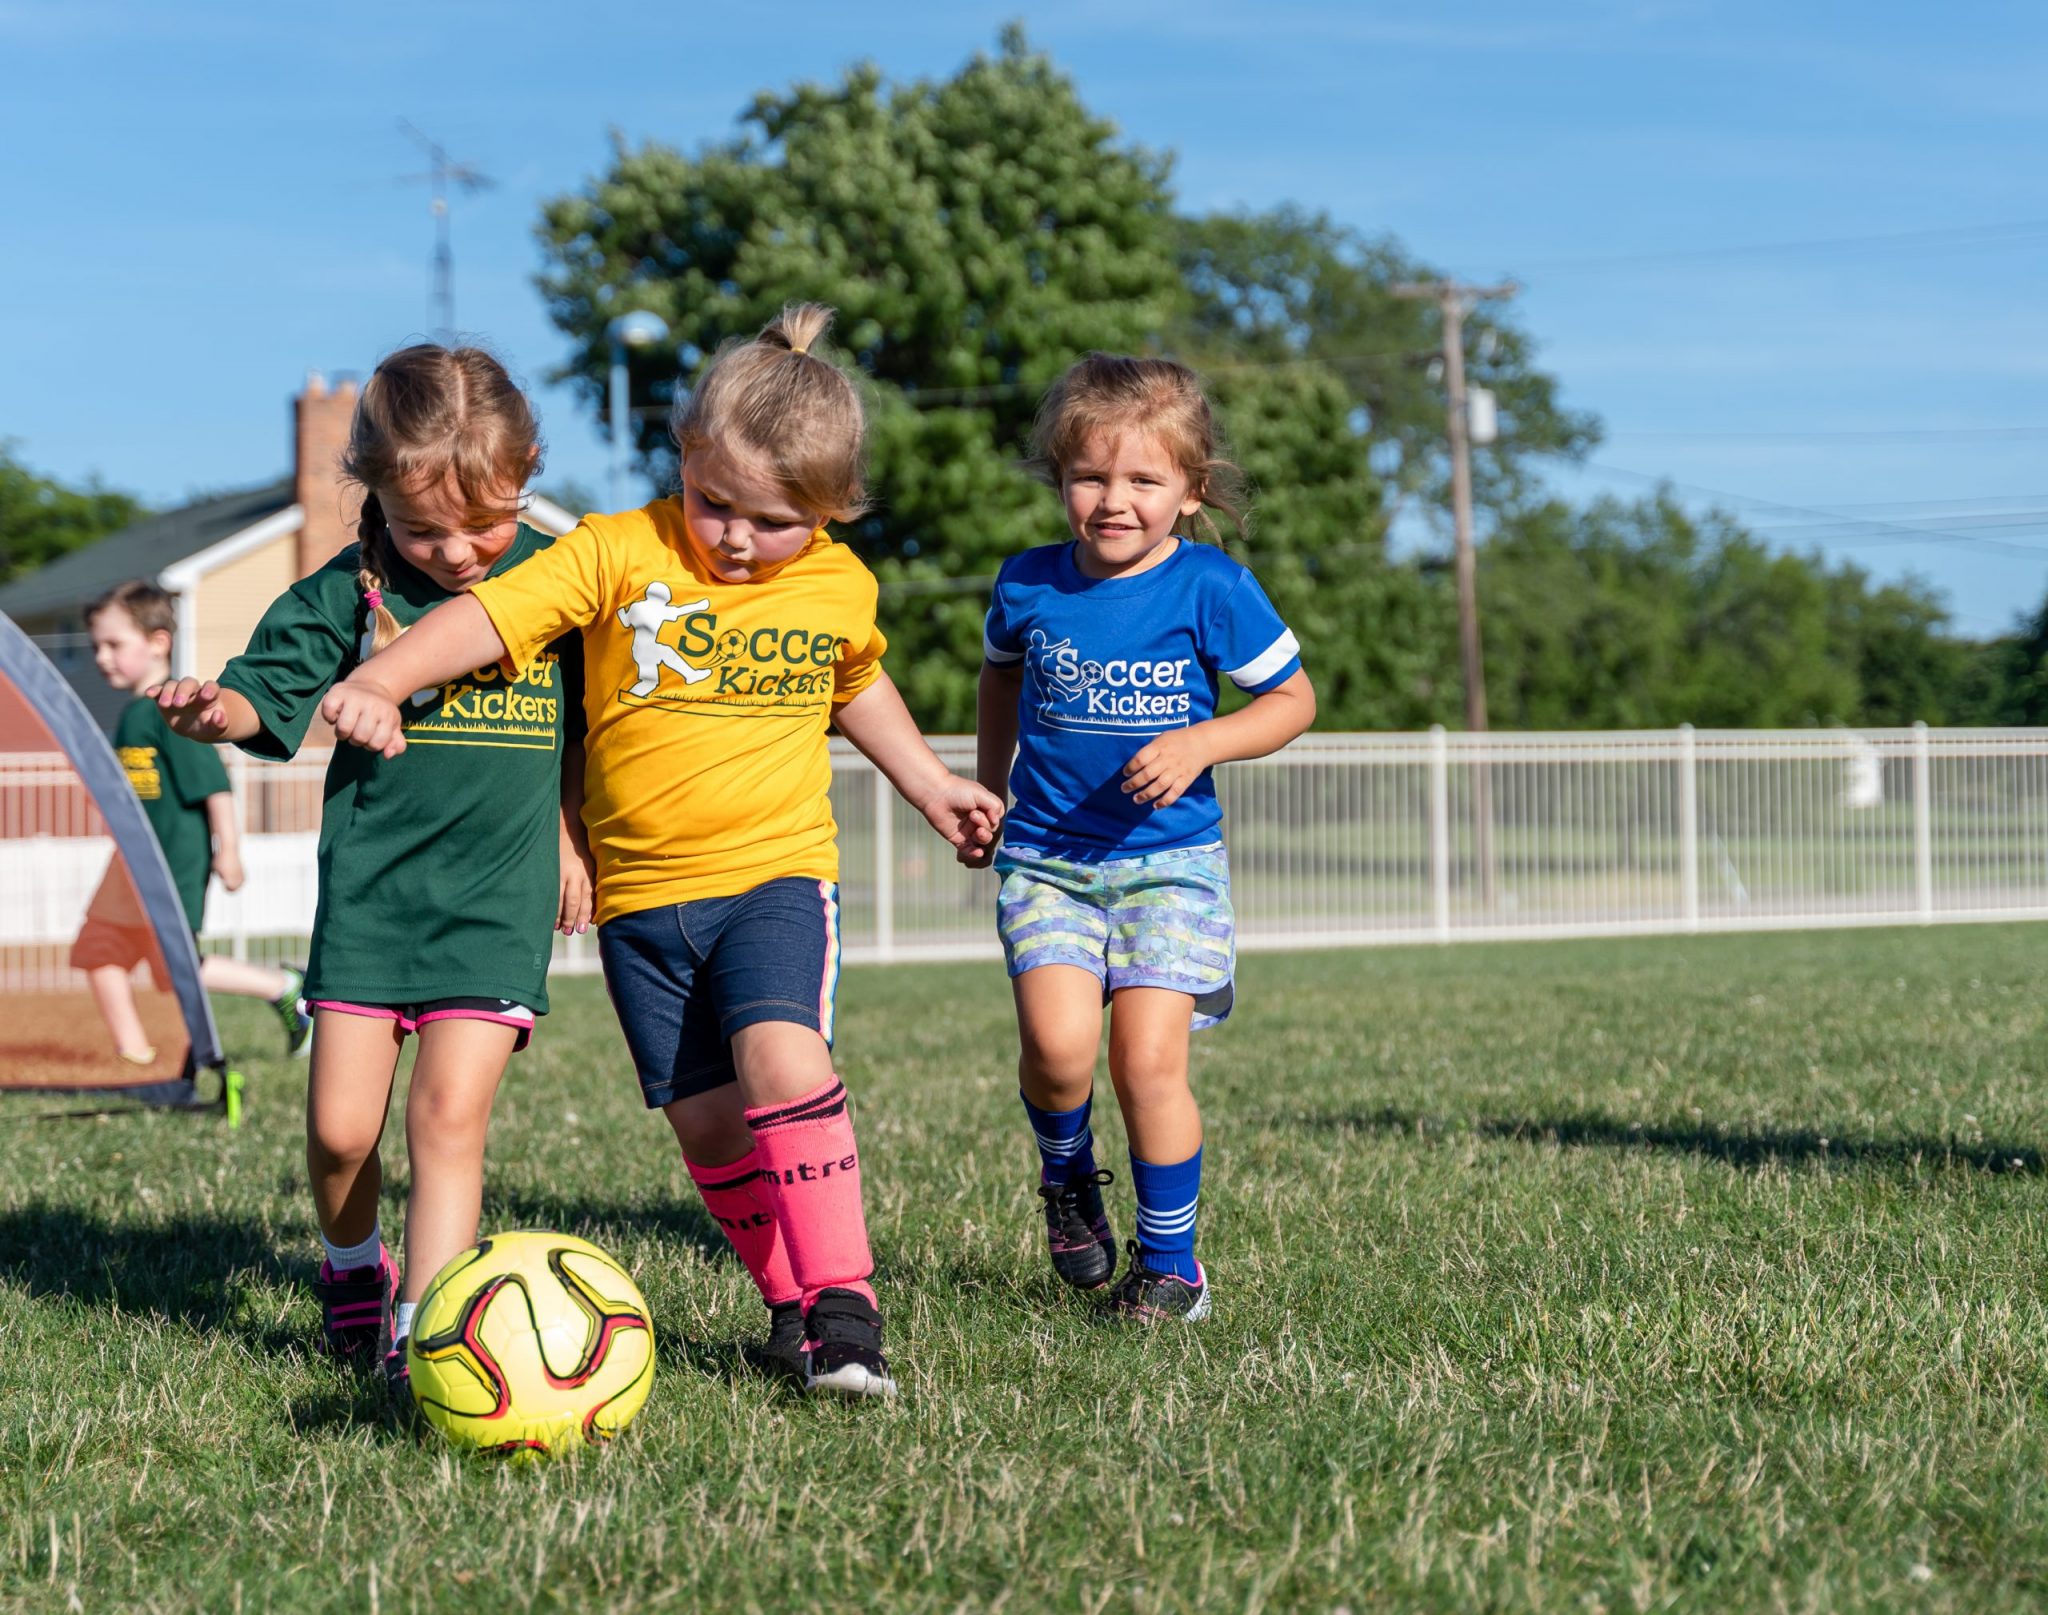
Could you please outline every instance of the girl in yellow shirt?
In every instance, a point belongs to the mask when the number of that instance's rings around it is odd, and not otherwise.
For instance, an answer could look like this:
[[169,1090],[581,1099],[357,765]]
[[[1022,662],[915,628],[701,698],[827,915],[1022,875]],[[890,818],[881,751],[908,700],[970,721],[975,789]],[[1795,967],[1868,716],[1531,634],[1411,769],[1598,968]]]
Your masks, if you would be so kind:
[[829,801],[828,726],[835,724],[956,849],[991,845],[1003,808],[992,792],[950,773],[924,742],[882,664],[873,575],[824,528],[865,508],[862,407],[848,377],[813,350],[833,311],[802,304],[719,356],[676,411],[681,493],[616,516],[594,516],[518,569],[451,600],[329,692],[322,709],[343,739],[390,756],[405,747],[397,703],[408,693],[499,657],[519,666],[566,629],[581,629],[586,659],[586,824],[597,859],[597,920],[605,975],[649,1106],[665,1110],[699,1190],[757,1283],[772,1315],[765,1358],[815,1391],[893,1395],[874,1295],[854,1133],[830,1051],[839,957],[836,830]]

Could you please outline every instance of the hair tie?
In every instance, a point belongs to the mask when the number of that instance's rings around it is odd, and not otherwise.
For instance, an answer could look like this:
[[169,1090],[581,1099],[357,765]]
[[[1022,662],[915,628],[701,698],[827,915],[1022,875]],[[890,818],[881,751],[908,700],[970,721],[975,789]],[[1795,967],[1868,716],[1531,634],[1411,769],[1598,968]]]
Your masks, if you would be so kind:
[[805,355],[808,351],[808,345],[791,344],[790,350],[793,355]]
[[381,589],[375,588],[370,588],[365,590],[363,598],[369,609],[374,612],[383,609],[384,604]]

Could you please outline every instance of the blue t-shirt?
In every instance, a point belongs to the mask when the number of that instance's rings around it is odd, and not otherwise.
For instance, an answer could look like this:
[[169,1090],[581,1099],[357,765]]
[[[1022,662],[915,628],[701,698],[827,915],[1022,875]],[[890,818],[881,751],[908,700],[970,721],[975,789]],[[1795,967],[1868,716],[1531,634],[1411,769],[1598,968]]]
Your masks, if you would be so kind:
[[1158,733],[1203,722],[1215,714],[1219,671],[1250,694],[1273,689],[1300,668],[1298,644],[1249,571],[1221,550],[1182,539],[1168,559],[1138,574],[1096,580],[1079,571],[1072,543],[1036,548],[1010,558],[1001,566],[985,628],[985,655],[992,664],[1023,666],[1018,755],[1009,781],[1015,800],[1003,831],[1007,845],[1084,861],[1203,845],[1220,839],[1221,810],[1208,771],[1168,808],[1135,803],[1122,790],[1124,765]]

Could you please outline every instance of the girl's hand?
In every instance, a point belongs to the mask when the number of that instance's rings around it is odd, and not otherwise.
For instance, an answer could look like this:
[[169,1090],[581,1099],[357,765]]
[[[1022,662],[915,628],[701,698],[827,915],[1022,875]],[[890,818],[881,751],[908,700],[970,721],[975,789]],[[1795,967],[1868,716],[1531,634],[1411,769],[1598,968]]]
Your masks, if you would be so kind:
[[187,738],[209,743],[218,743],[227,738],[228,718],[219,687],[214,681],[185,677],[149,687],[143,694],[156,701],[167,725],[175,732]]
[[594,865],[589,851],[565,831],[560,837],[560,892],[556,927],[565,937],[588,931],[594,912]]
[[1155,810],[1173,805],[1213,762],[1192,729],[1167,730],[1141,749],[1125,766],[1122,791],[1138,803],[1150,803]]
[[245,873],[238,849],[217,849],[212,860],[212,870],[220,879],[224,889],[231,893],[239,890],[245,882]]
[[956,862],[970,869],[981,869],[989,867],[992,863],[996,852],[996,841],[1001,833],[998,826],[997,837],[987,842],[971,841],[955,846]]
[[930,825],[961,854],[961,862],[969,862],[965,854],[971,849],[987,854],[993,847],[1004,812],[1003,801],[977,783],[948,773],[941,784],[919,806]]
[[321,701],[320,714],[333,726],[338,737],[361,748],[377,752],[386,758],[394,758],[406,749],[398,705],[379,692],[348,680],[333,686]]

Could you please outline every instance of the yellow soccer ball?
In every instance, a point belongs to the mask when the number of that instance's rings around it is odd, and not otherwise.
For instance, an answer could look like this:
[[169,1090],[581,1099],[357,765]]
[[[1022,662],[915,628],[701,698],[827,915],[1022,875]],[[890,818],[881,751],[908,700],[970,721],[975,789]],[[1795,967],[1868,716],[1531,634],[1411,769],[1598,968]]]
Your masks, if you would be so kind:
[[493,1236],[454,1258],[433,1278],[414,1315],[407,1348],[413,1399],[426,1420],[457,1446],[500,1455],[539,1455],[607,1441],[627,1425],[648,1398],[654,1371],[654,1340],[647,1305],[630,1276],[606,1253],[584,1240],[553,1232],[523,1231]]

